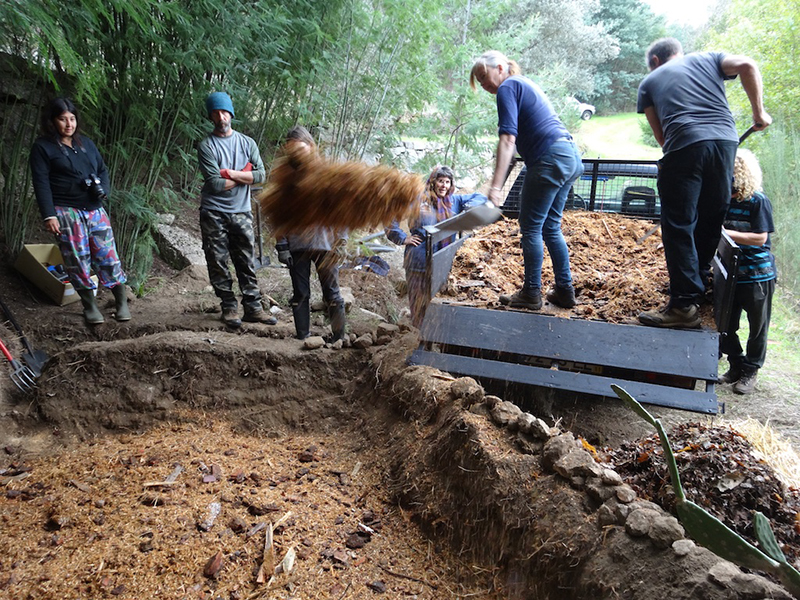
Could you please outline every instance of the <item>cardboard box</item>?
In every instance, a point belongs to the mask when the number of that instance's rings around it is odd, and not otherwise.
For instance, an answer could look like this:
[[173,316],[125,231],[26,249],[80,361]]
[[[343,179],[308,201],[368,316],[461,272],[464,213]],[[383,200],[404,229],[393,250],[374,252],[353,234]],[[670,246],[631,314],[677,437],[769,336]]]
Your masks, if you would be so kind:
[[[24,246],[15,263],[14,267],[33,283],[57,304],[63,306],[78,301],[79,297],[72,285],[67,281],[60,280],[48,267],[52,269],[59,265],[63,265],[63,257],[57,245],[53,244],[32,244]],[[96,286],[98,282],[97,277],[93,275],[92,279]]]

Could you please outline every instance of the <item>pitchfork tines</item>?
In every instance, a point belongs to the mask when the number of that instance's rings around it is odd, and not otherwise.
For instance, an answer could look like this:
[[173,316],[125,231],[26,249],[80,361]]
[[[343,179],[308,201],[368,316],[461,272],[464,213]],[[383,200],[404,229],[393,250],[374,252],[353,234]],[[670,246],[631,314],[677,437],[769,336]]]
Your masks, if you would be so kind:
[[32,391],[36,386],[36,374],[27,366],[14,359],[5,344],[0,339],[0,351],[9,362],[12,368],[11,379],[16,386],[22,391],[27,393]]

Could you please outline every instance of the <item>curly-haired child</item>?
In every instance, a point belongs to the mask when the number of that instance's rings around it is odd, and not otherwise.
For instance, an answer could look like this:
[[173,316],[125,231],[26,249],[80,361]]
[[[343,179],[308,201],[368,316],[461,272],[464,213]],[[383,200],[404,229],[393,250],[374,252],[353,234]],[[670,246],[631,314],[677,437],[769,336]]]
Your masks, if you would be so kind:
[[[774,232],[772,208],[770,201],[762,190],[762,172],[757,159],[751,151],[739,149],[735,158],[732,200],[722,228],[741,248],[741,255],[730,323],[720,342],[720,351],[728,356],[730,369],[719,378],[720,383],[732,383],[734,392],[740,394],[748,394],[754,391],[758,372],[765,362],[767,339],[776,280],[775,259],[770,250],[770,233]],[[742,311],[748,316],[749,334],[744,350],[738,335]]]

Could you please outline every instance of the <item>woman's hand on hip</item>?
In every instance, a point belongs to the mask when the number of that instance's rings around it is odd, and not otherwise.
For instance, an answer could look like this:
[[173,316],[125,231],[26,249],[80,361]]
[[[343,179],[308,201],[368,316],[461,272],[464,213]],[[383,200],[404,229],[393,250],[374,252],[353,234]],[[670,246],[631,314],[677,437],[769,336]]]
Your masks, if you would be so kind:
[[414,246],[415,247],[420,245],[423,239],[419,235],[415,234],[414,235],[408,236],[404,242],[404,245]]

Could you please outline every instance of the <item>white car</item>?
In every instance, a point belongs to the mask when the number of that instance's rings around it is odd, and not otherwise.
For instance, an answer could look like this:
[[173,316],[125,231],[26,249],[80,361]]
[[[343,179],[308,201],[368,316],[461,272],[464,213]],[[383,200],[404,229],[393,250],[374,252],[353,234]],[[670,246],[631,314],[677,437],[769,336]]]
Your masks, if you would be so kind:
[[582,120],[588,120],[592,118],[596,111],[595,106],[587,103],[580,102],[576,100],[578,114]]

